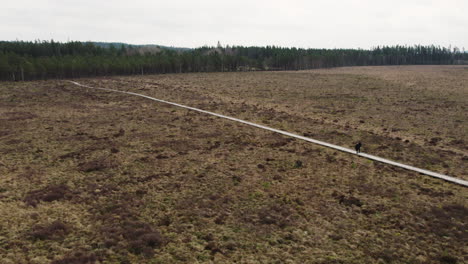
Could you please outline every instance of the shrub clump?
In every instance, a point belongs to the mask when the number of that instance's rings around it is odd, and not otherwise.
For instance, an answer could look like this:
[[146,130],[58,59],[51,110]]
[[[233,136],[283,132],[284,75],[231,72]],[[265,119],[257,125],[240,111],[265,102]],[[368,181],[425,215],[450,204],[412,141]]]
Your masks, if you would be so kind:
[[258,215],[259,223],[269,225],[276,225],[282,228],[292,224],[294,215],[293,210],[286,205],[270,205],[272,206],[267,206],[259,210]]
[[109,248],[124,249],[119,246],[122,236],[128,246],[125,249],[134,254],[140,254],[148,256],[152,255],[154,249],[164,246],[166,244],[166,240],[158,231],[153,229],[149,224],[136,220],[132,221],[129,220],[118,223],[114,223],[103,228],[101,231],[105,234],[106,238],[105,245]]
[[100,171],[108,168],[112,168],[116,167],[116,163],[108,158],[104,157],[102,157],[97,159],[81,163],[78,166],[78,170],[79,170],[83,172],[87,172]]
[[67,256],[61,259],[52,261],[51,264],[92,264],[97,262],[98,260],[94,254],[87,254],[81,251],[77,251],[73,255]]
[[294,164],[294,168],[301,168],[303,166],[303,162],[299,160],[296,160]]
[[444,205],[442,208],[434,207],[430,210],[422,213],[423,219],[426,220],[426,230],[438,236],[443,237],[449,236],[453,238],[462,239],[466,236],[466,223],[465,219],[468,214],[468,208],[461,204],[452,204],[448,205]]
[[57,220],[48,225],[45,226],[41,225],[37,225],[33,227],[33,231],[29,235],[35,240],[40,240],[53,239],[58,237],[62,237],[68,233],[68,229],[67,225]]
[[125,222],[122,227],[123,237],[128,241],[129,245],[129,251],[130,251],[136,254],[151,254],[154,248],[158,248],[162,246],[165,242],[165,240],[161,234],[157,231],[152,229],[148,224],[137,221],[138,222]]
[[40,201],[49,202],[65,199],[69,199],[71,197],[71,193],[70,189],[67,185],[63,184],[57,185],[51,185],[39,190],[32,191],[28,192],[23,200],[27,204],[35,207]]
[[358,207],[361,207],[363,204],[361,200],[357,198],[352,196],[348,197],[344,196],[345,195],[340,195],[338,198],[338,200],[340,204],[344,204],[346,206],[350,206],[354,205]]

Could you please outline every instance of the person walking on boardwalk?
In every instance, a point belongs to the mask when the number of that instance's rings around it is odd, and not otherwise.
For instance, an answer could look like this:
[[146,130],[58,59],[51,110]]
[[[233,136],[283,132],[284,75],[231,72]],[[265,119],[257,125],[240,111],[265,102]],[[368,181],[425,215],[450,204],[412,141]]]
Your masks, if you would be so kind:
[[355,149],[357,154],[360,153],[361,146],[362,146],[361,142],[357,142],[359,143],[355,145]]

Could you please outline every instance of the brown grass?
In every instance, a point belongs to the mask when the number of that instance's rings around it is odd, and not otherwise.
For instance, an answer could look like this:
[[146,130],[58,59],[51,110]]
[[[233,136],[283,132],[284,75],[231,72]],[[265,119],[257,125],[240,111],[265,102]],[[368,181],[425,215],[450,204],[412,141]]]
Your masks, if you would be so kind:
[[[0,98],[0,258],[3,263],[232,263],[285,262],[326,263],[466,263],[466,218],[468,211],[466,188],[421,175],[228,121],[134,97],[80,88],[60,81],[2,83]],[[129,90],[265,124],[277,128],[351,147],[358,140],[363,141],[364,151],[466,179],[467,139],[466,133],[467,71],[464,67],[386,67],[346,68],[305,72],[273,72],[194,74],[90,79],[80,81],[90,85]]]

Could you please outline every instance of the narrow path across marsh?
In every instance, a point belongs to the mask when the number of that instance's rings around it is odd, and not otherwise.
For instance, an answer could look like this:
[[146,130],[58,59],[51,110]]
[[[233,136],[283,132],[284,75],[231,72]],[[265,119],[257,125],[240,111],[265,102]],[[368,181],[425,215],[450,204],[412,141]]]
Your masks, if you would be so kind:
[[277,129],[243,120],[232,117],[219,114],[192,107],[179,104],[159,99],[136,93],[106,88],[93,87],[81,84],[70,80],[69,82],[81,87],[121,93],[138,96],[159,102],[168,104],[187,109],[211,115],[230,120],[252,126],[284,135],[306,141],[323,146],[363,157],[372,160],[395,166],[420,173],[437,178],[468,187],[468,181],[442,174],[411,166],[372,155],[364,153],[357,154],[354,150],[322,141],[317,140]]

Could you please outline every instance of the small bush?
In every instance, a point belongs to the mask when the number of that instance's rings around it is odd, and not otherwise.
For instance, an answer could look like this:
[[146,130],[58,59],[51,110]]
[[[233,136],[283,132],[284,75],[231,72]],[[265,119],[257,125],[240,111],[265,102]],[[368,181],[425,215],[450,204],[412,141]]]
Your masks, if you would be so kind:
[[268,206],[261,209],[258,213],[258,217],[259,221],[261,224],[272,225],[276,225],[282,228],[283,228],[291,224],[292,222],[293,211],[286,205],[271,205],[273,206]]
[[346,206],[350,206],[354,205],[358,207],[361,207],[363,205],[362,201],[361,201],[357,198],[352,196],[348,197],[342,195],[338,197],[338,199],[340,204],[344,204]]
[[120,151],[120,150],[114,147],[113,148],[112,147],[110,151],[112,152],[110,153],[119,153]]
[[328,154],[326,155],[326,159],[328,163],[332,163],[336,162],[336,158],[335,157]]
[[147,246],[153,248],[157,248],[164,244],[164,239],[160,233],[156,231],[153,231],[153,232],[145,234],[141,237],[141,239],[145,244]]
[[219,215],[219,216],[215,218],[214,223],[215,221],[215,224],[221,225],[225,224],[227,216],[228,215],[223,214]]
[[45,226],[38,225],[33,227],[33,230],[30,235],[34,239],[40,240],[51,239],[61,236],[65,235],[68,233],[68,229],[66,225],[58,220],[53,222],[49,225]]
[[78,169],[83,172],[90,172],[103,170],[108,168],[112,168],[116,167],[116,164],[111,160],[105,157],[102,157],[95,160],[90,161],[78,164]]
[[113,137],[120,137],[125,135],[125,130],[121,128],[118,132],[118,133],[113,134]]
[[133,237],[129,242],[129,251],[130,251],[136,254],[140,254],[151,255],[153,251],[154,248],[158,248],[164,244],[164,239],[159,232],[155,231],[152,231],[148,233],[142,233],[140,232],[144,230],[140,230],[137,232],[132,234],[134,235],[138,234],[138,236],[137,237]]
[[447,264],[457,264],[457,258],[450,256],[443,256],[439,258],[440,263]]
[[460,238],[460,239],[464,237],[466,232],[466,227],[465,220],[468,213],[468,208],[461,204],[452,204],[448,205],[444,205],[442,208],[436,207],[430,208],[432,209],[421,214],[426,221],[426,228],[432,233],[438,236],[443,237],[450,236],[448,237]]
[[96,257],[94,254],[87,254],[83,252],[79,251],[80,252],[75,252],[72,256],[68,256],[58,260],[52,261],[51,264],[92,264],[96,263],[98,259]]
[[115,225],[109,226],[101,230],[102,232],[106,234],[107,239],[105,242],[106,247],[111,248],[118,246],[118,242],[122,236],[127,243],[127,250],[135,254],[140,254],[150,256],[153,254],[153,249],[158,248],[163,246],[166,242],[165,238],[157,231],[152,228],[149,224],[139,221],[124,221]]
[[216,254],[214,253],[222,252],[217,243],[213,241],[211,241],[205,246],[205,250],[207,250],[211,251],[211,254]]
[[70,198],[71,194],[71,192],[68,186],[63,184],[59,184],[61,185],[52,185],[47,187],[43,189],[28,192],[23,200],[25,203],[32,206],[36,206],[40,201],[49,202],[55,201],[57,200],[66,199]]
[[297,160],[296,162],[295,160],[294,168],[301,168],[303,166],[303,162],[299,160]]

